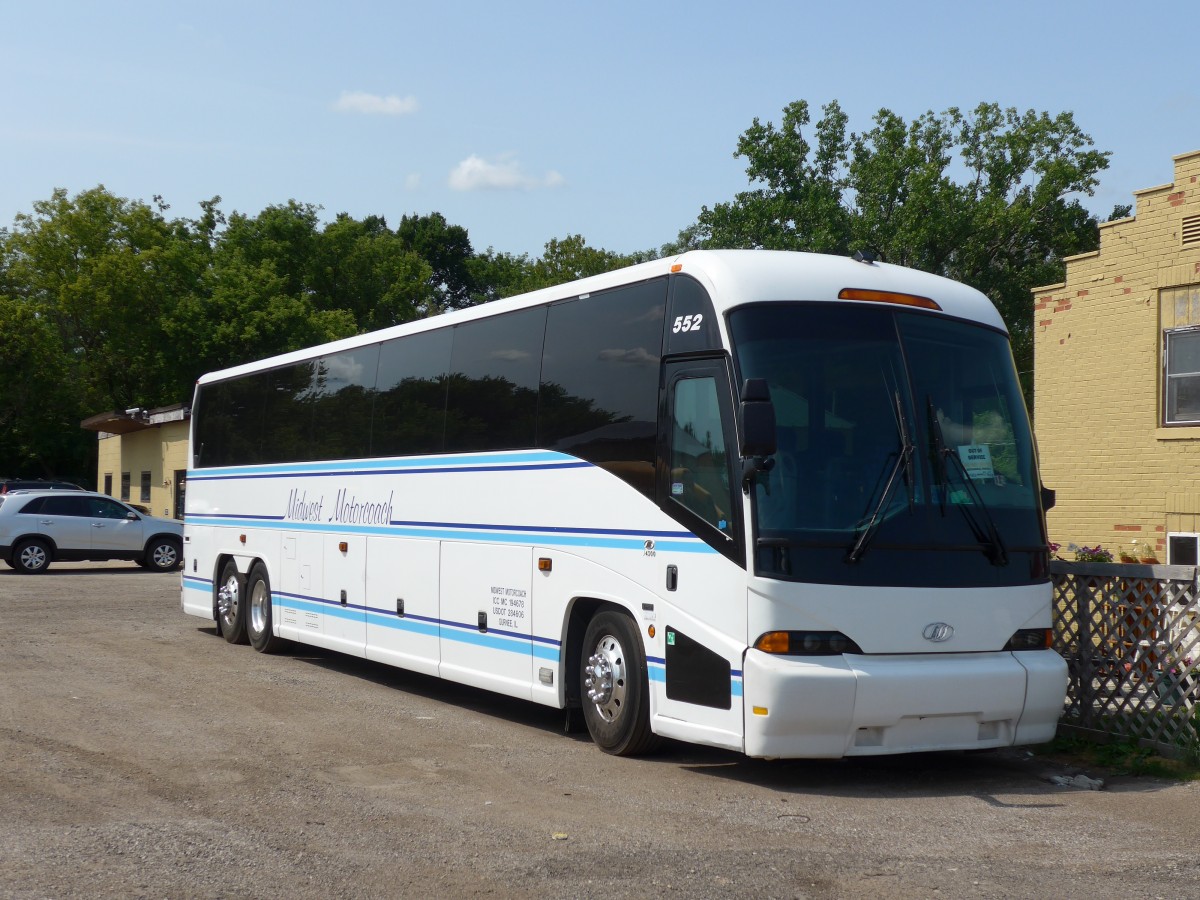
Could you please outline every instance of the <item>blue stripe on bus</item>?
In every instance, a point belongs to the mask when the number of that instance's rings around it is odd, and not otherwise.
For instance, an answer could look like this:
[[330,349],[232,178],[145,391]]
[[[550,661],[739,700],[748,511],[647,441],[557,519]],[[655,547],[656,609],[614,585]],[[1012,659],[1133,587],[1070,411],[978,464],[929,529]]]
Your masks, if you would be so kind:
[[186,478],[197,480],[214,480],[245,477],[281,477],[294,475],[317,476],[327,475],[392,474],[416,471],[425,472],[437,472],[492,471],[516,467],[523,468],[586,467],[591,464],[569,455],[551,451],[534,451],[503,454],[455,455],[411,458],[396,458],[309,463],[252,465],[189,470]]
[[[623,538],[540,532],[506,533],[494,531],[455,530],[447,528],[413,528],[394,526],[273,521],[272,526],[281,530],[308,532],[334,532],[350,534],[455,540],[469,540],[513,544],[531,544],[644,551],[646,541],[636,537]],[[236,527],[258,527],[261,521],[242,516],[225,516],[213,514],[196,522],[197,516],[189,515],[185,518],[185,524]],[[655,540],[654,550],[688,553],[714,553],[718,552],[695,537],[690,540]],[[644,532],[628,532],[633,535]]]
[[189,476],[190,480],[201,481],[276,479],[301,476],[305,478],[344,477],[357,474],[366,475],[402,475],[444,473],[464,473],[506,471],[507,472],[591,467],[590,463],[577,461],[539,464],[514,464],[444,467],[375,469],[367,472],[325,471],[316,470],[297,473],[281,472],[277,473],[261,472],[233,475],[203,475]]
[[[476,626],[414,615],[397,616],[388,611],[359,606],[344,606],[340,603],[273,591],[274,607],[284,607],[338,617],[424,636],[450,640],[523,655],[530,654],[536,659],[561,662],[561,642],[552,638],[493,630],[486,633],[479,632]],[[658,657],[647,657],[648,678],[653,683],[665,683],[665,660]],[[183,584],[185,589],[211,591],[212,581],[184,575]],[[743,671],[731,669],[731,694],[737,697],[743,696]]]
[[338,618],[434,637],[439,637],[461,642],[532,656],[539,659],[558,661],[560,657],[560,642],[553,639],[494,629],[480,633],[477,626],[444,620],[406,615],[402,617],[371,607],[344,605],[338,602],[278,592],[273,592],[273,601],[276,606],[328,615]]
[[[548,525],[513,525],[481,523],[447,522],[412,520],[391,520],[387,525],[406,528],[429,527],[447,529],[480,530],[503,532],[608,535],[643,537],[662,537],[687,539],[696,537],[692,532],[679,530],[665,531],[626,529],[571,527]],[[285,521],[284,515],[262,515],[218,513],[192,513],[187,515],[187,521],[230,519],[262,521]]]

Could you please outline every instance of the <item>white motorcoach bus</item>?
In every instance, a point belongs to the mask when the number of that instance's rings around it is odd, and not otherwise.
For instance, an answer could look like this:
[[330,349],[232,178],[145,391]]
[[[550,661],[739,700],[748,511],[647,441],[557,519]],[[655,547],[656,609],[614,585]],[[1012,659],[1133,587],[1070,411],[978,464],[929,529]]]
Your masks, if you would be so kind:
[[205,375],[194,398],[186,504],[182,607],[215,623],[226,639],[269,653],[287,640],[320,646],[561,708],[580,708],[595,743],[611,754],[643,753],[664,737],[734,749],[756,757],[833,757],[1027,744],[1052,739],[1064,697],[1067,667],[1049,647],[1051,593],[1044,509],[1031,432],[1003,322],[984,294],[940,277],[868,261],[769,251],[699,251]]

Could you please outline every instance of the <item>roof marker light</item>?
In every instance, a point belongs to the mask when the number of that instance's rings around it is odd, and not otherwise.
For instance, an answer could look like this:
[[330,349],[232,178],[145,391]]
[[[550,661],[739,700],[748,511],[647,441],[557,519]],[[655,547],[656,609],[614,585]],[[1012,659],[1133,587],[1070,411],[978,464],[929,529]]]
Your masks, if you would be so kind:
[[673,263],[670,268],[670,272],[675,273],[682,271],[683,265],[682,263]]
[[932,299],[922,296],[896,292],[853,288],[844,288],[839,292],[838,299],[898,304],[912,306],[941,311],[942,307]]

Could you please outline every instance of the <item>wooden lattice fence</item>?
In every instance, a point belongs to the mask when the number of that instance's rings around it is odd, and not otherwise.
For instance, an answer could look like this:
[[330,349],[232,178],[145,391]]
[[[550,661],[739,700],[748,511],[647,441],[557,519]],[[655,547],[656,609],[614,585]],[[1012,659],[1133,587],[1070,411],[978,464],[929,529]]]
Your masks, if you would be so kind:
[[1068,661],[1068,697],[1059,730],[1120,739],[1131,739],[1172,755],[1200,750],[1200,588],[1197,567],[1053,561],[1051,568],[1054,587],[1054,648]]

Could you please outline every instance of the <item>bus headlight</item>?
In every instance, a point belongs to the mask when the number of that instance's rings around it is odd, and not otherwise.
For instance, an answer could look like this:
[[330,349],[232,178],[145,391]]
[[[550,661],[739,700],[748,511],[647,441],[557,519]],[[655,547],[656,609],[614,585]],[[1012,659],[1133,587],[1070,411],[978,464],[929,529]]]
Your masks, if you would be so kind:
[[1050,628],[1043,629],[1021,629],[1014,633],[1003,649],[1007,651],[1030,650],[1042,650],[1051,648],[1052,632]]
[[862,653],[858,645],[843,633],[835,631],[775,631],[764,633],[754,642],[754,648],[767,653],[784,655],[827,656]]

